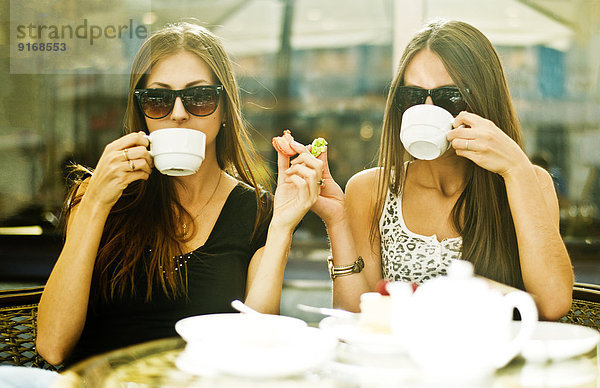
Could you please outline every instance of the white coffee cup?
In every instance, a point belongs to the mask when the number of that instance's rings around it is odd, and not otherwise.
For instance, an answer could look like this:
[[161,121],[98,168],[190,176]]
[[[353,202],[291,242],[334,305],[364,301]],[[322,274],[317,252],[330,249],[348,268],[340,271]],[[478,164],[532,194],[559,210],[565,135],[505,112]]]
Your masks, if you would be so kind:
[[449,146],[446,136],[453,127],[452,124],[454,120],[453,116],[446,110],[435,105],[427,104],[413,105],[405,111],[402,117],[401,131],[400,136],[403,145],[408,152],[417,159],[430,160],[436,159],[448,150]]
[[202,132],[198,130],[183,128],[166,128],[153,131],[148,137],[150,144],[150,153],[153,158],[155,167],[163,174],[171,176],[181,176],[190,175],[197,172],[203,161],[205,156],[205,151],[206,135]]

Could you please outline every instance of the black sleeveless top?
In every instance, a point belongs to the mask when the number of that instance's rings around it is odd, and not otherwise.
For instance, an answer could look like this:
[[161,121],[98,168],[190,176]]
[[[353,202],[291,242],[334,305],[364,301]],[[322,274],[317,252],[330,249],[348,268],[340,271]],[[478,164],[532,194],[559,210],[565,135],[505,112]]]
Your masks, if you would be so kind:
[[[145,302],[146,280],[144,273],[141,278],[136,276],[136,296],[106,302],[102,301],[89,306],[85,325],[81,336],[73,352],[65,363],[65,367],[88,357],[114,349],[146,341],[177,335],[174,326],[177,321],[188,316],[236,311],[229,305],[233,299],[243,300],[245,295],[248,266],[252,257],[257,250],[265,245],[269,219],[264,222],[252,239],[256,215],[256,200],[254,188],[240,182],[230,193],[214,226],[205,244],[193,252],[174,258],[173,265],[178,271],[187,262],[188,295],[173,299],[168,299],[158,284],[153,287],[151,302]],[[264,203],[272,201],[268,193],[264,192],[260,194]]]

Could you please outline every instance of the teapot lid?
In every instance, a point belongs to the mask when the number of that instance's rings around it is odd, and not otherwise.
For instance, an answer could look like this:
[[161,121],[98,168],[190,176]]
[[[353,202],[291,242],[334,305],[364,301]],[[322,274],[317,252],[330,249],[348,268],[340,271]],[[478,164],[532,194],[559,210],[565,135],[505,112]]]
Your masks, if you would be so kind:
[[487,282],[474,276],[474,271],[473,264],[468,261],[460,259],[456,259],[451,261],[447,271],[447,276],[441,276],[430,280],[419,287],[415,294],[422,296],[440,296],[444,299],[452,299],[458,295],[465,297],[470,300],[478,300],[486,297],[491,289]]

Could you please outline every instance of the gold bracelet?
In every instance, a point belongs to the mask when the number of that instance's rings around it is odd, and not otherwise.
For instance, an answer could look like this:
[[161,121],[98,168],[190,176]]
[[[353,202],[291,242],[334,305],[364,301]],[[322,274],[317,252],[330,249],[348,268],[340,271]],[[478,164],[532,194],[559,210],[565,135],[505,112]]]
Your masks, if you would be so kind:
[[333,280],[337,277],[349,275],[359,273],[363,270],[364,266],[364,261],[360,255],[353,264],[345,266],[337,266],[339,267],[334,266],[332,255],[327,258],[329,273],[332,280]]

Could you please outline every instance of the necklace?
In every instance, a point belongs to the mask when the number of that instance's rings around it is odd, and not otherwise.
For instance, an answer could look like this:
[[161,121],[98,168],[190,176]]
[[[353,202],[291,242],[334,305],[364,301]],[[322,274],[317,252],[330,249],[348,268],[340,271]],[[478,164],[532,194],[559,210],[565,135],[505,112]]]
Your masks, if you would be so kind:
[[[206,207],[212,200],[216,192],[218,187],[219,187],[222,175],[223,175],[221,170],[220,169],[219,177],[214,189],[212,193],[207,201],[196,214],[196,216],[192,217],[192,222],[194,222],[196,218],[200,216],[200,215]],[[183,231],[183,235],[184,239],[188,237],[187,226],[188,225],[184,222],[182,225]]]

